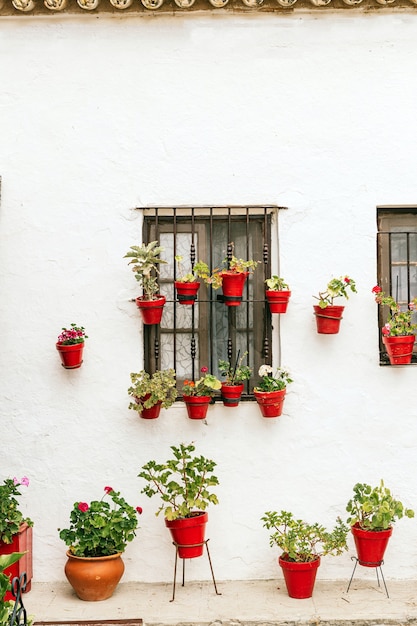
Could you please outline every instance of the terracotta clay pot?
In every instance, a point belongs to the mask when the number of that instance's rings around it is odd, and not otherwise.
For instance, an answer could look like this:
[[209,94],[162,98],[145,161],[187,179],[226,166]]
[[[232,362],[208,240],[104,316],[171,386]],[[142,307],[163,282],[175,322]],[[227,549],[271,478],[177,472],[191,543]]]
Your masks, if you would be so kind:
[[280,291],[272,290],[266,290],[265,293],[269,306],[271,313],[276,313],[281,314],[286,313],[288,305],[289,300],[291,296],[291,291],[284,290]]
[[174,543],[178,545],[178,556],[181,558],[193,558],[201,556],[203,553],[204,546],[206,525],[208,520],[208,513],[200,511],[191,517],[172,520],[165,520],[165,524],[170,531]]
[[382,340],[386,348],[391,365],[402,365],[411,363],[413,348],[415,341],[415,335],[408,335],[404,336],[384,336]]
[[254,390],[254,395],[257,401],[263,417],[270,418],[277,417],[282,414],[284,400],[286,392],[285,388],[277,391],[267,392],[263,392]]
[[62,366],[66,369],[75,369],[81,367],[83,360],[83,356],[84,342],[80,343],[71,345],[63,345],[59,343],[56,343],[56,348],[59,352],[62,363]]
[[193,305],[195,302],[197,297],[197,293],[200,286],[200,282],[190,282],[186,283],[179,281],[175,281],[174,285],[176,289],[179,303],[185,305]]
[[222,272],[222,289],[226,306],[239,306],[242,300],[242,295],[244,286],[249,272],[235,272],[226,270]]
[[100,601],[111,597],[124,572],[124,564],[120,553],[108,556],[96,557],[79,557],[72,555],[68,550],[67,554],[68,560],[65,566],[65,574],[76,594],[81,600],[90,601]]
[[350,528],[354,538],[359,564],[366,567],[376,567],[382,564],[385,551],[393,530],[392,526],[385,530],[378,531],[366,530],[360,528],[358,524],[356,524]]
[[162,318],[163,310],[164,305],[166,301],[165,296],[157,295],[154,300],[146,300],[143,296],[136,298],[136,304],[141,314],[142,320],[145,325],[155,325],[160,323]]
[[313,592],[317,570],[320,564],[320,557],[312,561],[306,562],[293,562],[285,560],[283,557],[279,557],[279,564],[283,571],[284,578],[289,596],[298,599],[302,599],[311,597]]
[[[33,552],[32,548],[33,540],[33,536],[32,527],[28,526],[27,523],[22,523],[17,534],[13,535],[12,541],[9,545],[0,541],[0,555],[7,555],[16,552],[26,552],[18,561],[4,570],[4,573],[9,576],[11,582],[14,577],[19,577],[25,572],[27,581],[25,589],[25,593],[31,590],[31,582],[33,575]],[[11,591],[7,591],[4,597],[6,601],[15,599]]]
[[183,396],[183,399],[186,405],[188,417],[191,419],[205,419],[207,415],[209,405],[211,400],[211,396]]
[[314,306],[314,313],[316,317],[317,332],[320,334],[338,334],[340,327],[340,323],[345,306],[328,306],[323,309],[318,306]]
[[240,401],[242,393],[244,389],[244,384],[229,385],[225,383],[222,383],[221,390],[221,395],[224,406],[231,407],[237,407]]

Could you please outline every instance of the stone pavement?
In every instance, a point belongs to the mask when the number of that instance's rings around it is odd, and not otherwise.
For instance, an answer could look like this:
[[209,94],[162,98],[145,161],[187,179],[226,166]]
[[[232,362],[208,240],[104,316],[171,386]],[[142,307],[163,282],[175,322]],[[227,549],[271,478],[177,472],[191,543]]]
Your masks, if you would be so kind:
[[291,626],[306,625],[349,626],[401,624],[406,625],[417,625],[417,581],[398,581],[386,580],[389,594],[373,580],[354,579],[347,594],[347,581],[327,581],[317,580],[312,598],[303,600],[289,599],[282,579],[241,581],[217,581],[217,588],[220,595],[216,595],[212,581],[185,583],[184,588],[178,576],[174,601],[170,602],[172,595],[172,583],[120,583],[112,598],[102,602],[87,602],[78,600],[68,583],[32,583],[32,590],[24,596],[24,602],[29,614],[39,621],[64,621],[142,618],[144,626],[186,625],[201,626]]

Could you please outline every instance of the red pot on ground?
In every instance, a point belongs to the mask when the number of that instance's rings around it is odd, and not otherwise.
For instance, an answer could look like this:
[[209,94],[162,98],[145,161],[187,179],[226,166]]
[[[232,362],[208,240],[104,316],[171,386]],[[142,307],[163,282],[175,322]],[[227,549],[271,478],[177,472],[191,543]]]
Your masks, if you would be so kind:
[[[20,526],[19,532],[13,536],[12,543],[8,544],[0,541],[0,554],[10,554],[16,552],[27,552],[18,561],[4,570],[4,573],[9,576],[10,581],[15,577],[19,577],[26,571],[27,582],[25,592],[31,591],[31,582],[33,575],[33,552],[32,548],[33,538],[32,528],[25,523]],[[15,599],[11,591],[7,591],[4,598],[6,600],[13,600]]]
[[155,325],[160,323],[162,318],[163,310],[164,305],[166,301],[165,297],[157,294],[156,299],[152,300],[146,300],[143,296],[136,298],[136,304],[140,311],[143,323],[146,325]]
[[205,419],[207,414],[209,403],[210,405],[211,397],[209,396],[183,396],[183,399],[186,405],[188,416],[191,419]]
[[79,557],[72,555],[68,550],[67,554],[68,560],[65,566],[65,574],[76,594],[81,600],[92,601],[100,601],[111,597],[124,572],[125,567],[120,553],[108,556],[96,557]]
[[177,291],[178,300],[180,304],[187,305],[193,305],[195,302],[197,297],[197,293],[200,286],[200,282],[190,282],[186,283],[179,281],[175,281],[174,285]]
[[386,348],[391,365],[402,365],[411,363],[413,348],[415,341],[415,335],[408,335],[404,336],[383,336],[382,340]]
[[56,343],[56,348],[59,352],[63,367],[67,369],[75,369],[81,367],[83,360],[83,356],[84,342],[79,344],[67,345],[63,345],[59,343]]
[[268,418],[280,416],[282,413],[284,400],[286,392],[285,388],[277,391],[267,392],[263,392],[254,390],[254,395],[258,403],[260,409],[263,416]]
[[291,296],[291,291],[283,290],[282,291],[266,290],[265,293],[269,306],[271,313],[276,313],[281,314],[286,313],[289,300]]
[[320,557],[311,562],[293,562],[285,560],[283,557],[279,557],[279,564],[283,571],[284,578],[289,596],[298,599],[303,599],[311,597],[313,592],[317,570],[320,564]]
[[231,407],[235,407],[239,404],[244,388],[244,384],[229,385],[225,383],[222,383],[221,390],[221,395],[224,406]]
[[350,528],[354,538],[359,564],[368,567],[376,567],[381,565],[388,542],[393,530],[392,526],[385,530],[378,531],[364,530],[360,528],[358,524],[356,524]]
[[201,556],[203,553],[204,546],[206,525],[208,520],[208,513],[200,511],[191,517],[172,520],[165,520],[165,524],[170,531],[174,543],[178,545],[178,556],[181,558],[193,558]]
[[225,300],[225,304],[228,306],[239,306],[241,302],[243,290],[249,272],[235,272],[226,270],[222,272],[222,289]]
[[316,317],[317,332],[320,334],[338,334],[340,327],[340,323],[345,306],[328,306],[323,309],[318,306],[314,306],[314,313]]

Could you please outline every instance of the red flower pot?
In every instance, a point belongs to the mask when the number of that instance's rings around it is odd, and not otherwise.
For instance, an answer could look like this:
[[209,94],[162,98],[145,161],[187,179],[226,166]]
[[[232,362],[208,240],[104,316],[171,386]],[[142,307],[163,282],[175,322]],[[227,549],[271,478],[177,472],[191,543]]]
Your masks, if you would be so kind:
[[[162,401],[156,402],[156,404],[149,408],[145,408],[143,407],[139,414],[141,418],[146,419],[155,419],[159,417],[161,408]],[[147,394],[141,398],[135,398],[137,403],[142,405],[150,396],[150,394]]]
[[284,399],[286,392],[285,388],[277,391],[267,392],[263,392],[254,390],[254,395],[257,401],[263,416],[268,418],[280,416],[282,414]]
[[266,290],[265,293],[269,306],[271,313],[276,313],[281,314],[286,313],[289,300],[291,296],[291,291],[284,290],[282,291]]
[[183,399],[186,405],[188,416],[191,419],[205,419],[207,414],[209,403],[210,405],[211,397],[209,396],[183,396]]
[[225,300],[225,304],[228,306],[238,306],[241,304],[243,289],[249,272],[235,272],[226,270],[221,273],[222,277],[222,289]]
[[413,348],[415,341],[415,335],[408,335],[404,336],[383,336],[382,340],[386,348],[391,365],[402,365],[411,363]]
[[[9,576],[11,582],[14,577],[19,577],[26,571],[27,582],[25,592],[31,591],[31,581],[33,576],[32,539],[33,535],[32,528],[25,523],[20,526],[19,532],[14,535],[11,543],[7,544],[0,541],[0,554],[4,555],[16,552],[27,552],[17,562],[5,569],[4,573]],[[6,601],[15,599],[11,591],[7,591],[4,598]]]
[[163,310],[164,305],[166,301],[165,297],[157,294],[156,299],[152,300],[146,300],[143,296],[136,298],[136,304],[140,311],[143,323],[146,325],[155,325],[160,323],[162,318]]
[[170,531],[173,541],[178,545],[178,556],[181,558],[193,558],[201,556],[203,553],[205,537],[205,532],[208,516],[208,512],[199,512],[191,517],[175,519],[176,520],[165,520],[165,524]]
[[67,369],[75,369],[81,367],[83,360],[83,355],[84,343],[85,342],[71,345],[63,345],[59,343],[56,344],[56,348],[59,352],[63,367]]
[[340,327],[340,323],[345,306],[328,306],[323,309],[318,306],[314,306],[314,313],[316,317],[317,332],[320,334],[338,334]]
[[311,597],[313,592],[317,570],[320,564],[320,557],[312,561],[306,562],[293,562],[285,560],[283,557],[279,557],[279,564],[283,571],[284,578],[289,596],[298,599],[303,599]]
[[200,286],[200,282],[190,282],[186,283],[179,281],[175,281],[174,285],[176,289],[179,303],[185,305],[193,305],[195,302],[197,297],[197,293]]
[[124,572],[125,567],[120,553],[107,556],[97,557],[79,557],[72,555],[68,550],[67,554],[68,560],[64,569],[66,577],[73,588],[76,594],[81,600],[90,601],[100,601],[111,597]]
[[229,385],[225,383],[222,383],[221,390],[221,395],[224,406],[231,407],[235,407],[239,404],[244,387],[244,384]]
[[350,528],[353,535],[359,563],[360,565],[368,567],[376,567],[381,565],[388,542],[394,528],[391,527],[385,530],[375,531],[361,529],[358,524],[356,524]]

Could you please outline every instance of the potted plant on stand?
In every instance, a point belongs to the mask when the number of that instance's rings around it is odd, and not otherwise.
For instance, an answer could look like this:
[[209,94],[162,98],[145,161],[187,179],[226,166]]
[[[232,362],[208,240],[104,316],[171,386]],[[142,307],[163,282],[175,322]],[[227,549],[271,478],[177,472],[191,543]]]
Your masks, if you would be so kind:
[[287,385],[294,381],[290,377],[288,372],[282,368],[278,368],[275,372],[271,366],[264,364],[259,369],[258,373],[261,379],[254,391],[254,395],[263,416],[268,418],[280,416],[282,413],[286,390]]
[[381,288],[377,285],[371,290],[375,295],[375,301],[382,306],[388,306],[390,310],[390,314],[387,322],[382,328],[382,340],[385,346],[391,365],[402,365],[411,363],[415,338],[417,331],[417,324],[412,322],[412,317],[415,313],[417,308],[417,297],[412,300],[407,306],[406,310],[401,310],[401,306],[390,296],[385,295]]
[[397,519],[404,517],[414,518],[414,511],[405,507],[401,502],[393,497],[390,490],[384,486],[383,479],[378,486],[372,488],[369,484],[357,483],[353,489],[353,495],[345,508],[350,515],[347,520],[354,538],[359,564],[369,567],[376,567],[381,565],[388,542],[393,530],[393,525]]
[[292,598],[302,599],[312,597],[317,571],[321,561],[321,557],[328,555],[338,555],[347,549],[347,539],[348,527],[337,517],[335,528],[330,532],[318,523],[311,524],[299,519],[295,519],[292,513],[284,511],[269,511],[261,518],[264,527],[274,532],[270,535],[270,545],[279,547],[282,552],[278,560],[283,572],[288,594]]
[[313,306],[316,319],[317,331],[320,334],[338,334],[340,327],[340,323],[345,306],[333,305],[335,298],[343,297],[349,299],[348,289],[355,294],[357,292],[355,282],[353,279],[346,275],[339,278],[334,278],[330,280],[325,291],[319,292],[319,296],[312,296],[318,300],[318,305]]
[[160,295],[157,277],[159,272],[158,265],[165,263],[159,256],[164,249],[158,245],[158,241],[153,241],[148,244],[143,244],[140,246],[132,246],[124,258],[130,258],[129,265],[133,265],[132,269],[135,274],[136,279],[142,287],[143,291],[143,295],[136,298],[136,303],[141,313],[143,323],[149,325],[159,324],[162,318],[163,308],[166,301],[165,296]]
[[206,525],[208,520],[208,514],[206,510],[210,504],[218,504],[218,497],[212,492],[210,488],[219,484],[217,477],[212,474],[217,463],[202,456],[194,456],[195,446],[191,443],[187,445],[171,446],[173,456],[164,463],[158,463],[152,460],[143,465],[138,476],[149,483],[140,491],[149,497],[158,495],[163,502],[156,513],[157,517],[163,510],[166,525],[178,550],[178,557],[183,558],[194,558],[202,555],[204,546]]
[[[224,301],[227,306],[239,306],[242,300],[243,289],[247,278],[250,273],[253,273],[260,262],[252,260],[245,260],[238,258],[232,254],[229,261],[225,258],[224,263],[228,266],[223,269],[216,268],[206,282],[212,285],[213,289],[218,289],[221,285],[223,293]],[[233,251],[233,244],[231,244]]]
[[185,272],[182,265],[183,257],[180,255],[176,255],[175,259],[177,262],[180,276],[173,282],[176,289],[179,303],[185,305],[192,305],[195,303],[200,285],[197,278],[201,278],[206,281],[209,279],[210,273],[208,266],[205,262],[199,261],[194,264],[190,272]]
[[242,365],[243,361],[248,354],[247,350],[239,359],[240,349],[237,354],[236,360],[233,365],[230,361],[223,360],[219,360],[219,369],[222,376],[226,378],[221,384],[221,395],[224,406],[231,407],[237,407],[244,389],[244,381],[249,380],[253,369],[246,365]]
[[[111,597],[124,572],[124,565],[121,555],[125,551],[127,544],[134,539],[138,525],[137,515],[142,513],[142,508],[130,506],[121,495],[110,486],[105,486],[102,500],[94,500],[89,504],[85,502],[75,502],[70,515],[70,528],[59,530],[59,536],[68,547],[67,555],[68,560],[65,566],[65,573],[76,594],[80,599],[90,601],[100,601]],[[111,505],[105,498],[110,497]]]
[[81,367],[83,360],[83,352],[85,339],[89,337],[85,334],[85,330],[83,326],[78,327],[75,323],[72,323],[69,329],[63,328],[57,340],[56,347],[60,355],[63,367],[67,369],[75,369]]
[[213,375],[208,373],[208,368],[204,366],[200,369],[202,375],[198,381],[185,380],[182,389],[182,396],[187,408],[187,414],[190,419],[205,419],[207,415],[208,407],[215,393],[221,389],[221,381]]
[[291,292],[289,289],[289,285],[281,278],[274,274],[272,277],[265,280],[267,288],[265,293],[271,313],[280,313],[278,314],[286,313],[289,300],[291,296]]
[[[20,577],[23,572],[26,572],[26,578],[27,582],[25,592],[30,591],[33,574],[33,569],[32,532],[33,522],[29,517],[25,517],[21,511],[17,497],[21,496],[20,487],[27,487],[29,484],[29,480],[25,475],[22,479],[12,478],[6,478],[0,488],[0,555],[9,555],[13,553],[24,553],[20,560],[17,559],[6,568],[5,572],[11,581],[14,577]],[[13,598],[12,593],[8,590],[4,599],[9,600]]]
[[157,370],[152,376],[144,370],[137,373],[131,373],[130,376],[132,385],[128,388],[128,394],[133,397],[134,401],[130,402],[129,409],[136,410],[143,419],[153,419],[159,417],[161,408],[169,408],[175,401],[177,396],[175,370],[169,369],[167,370]]

